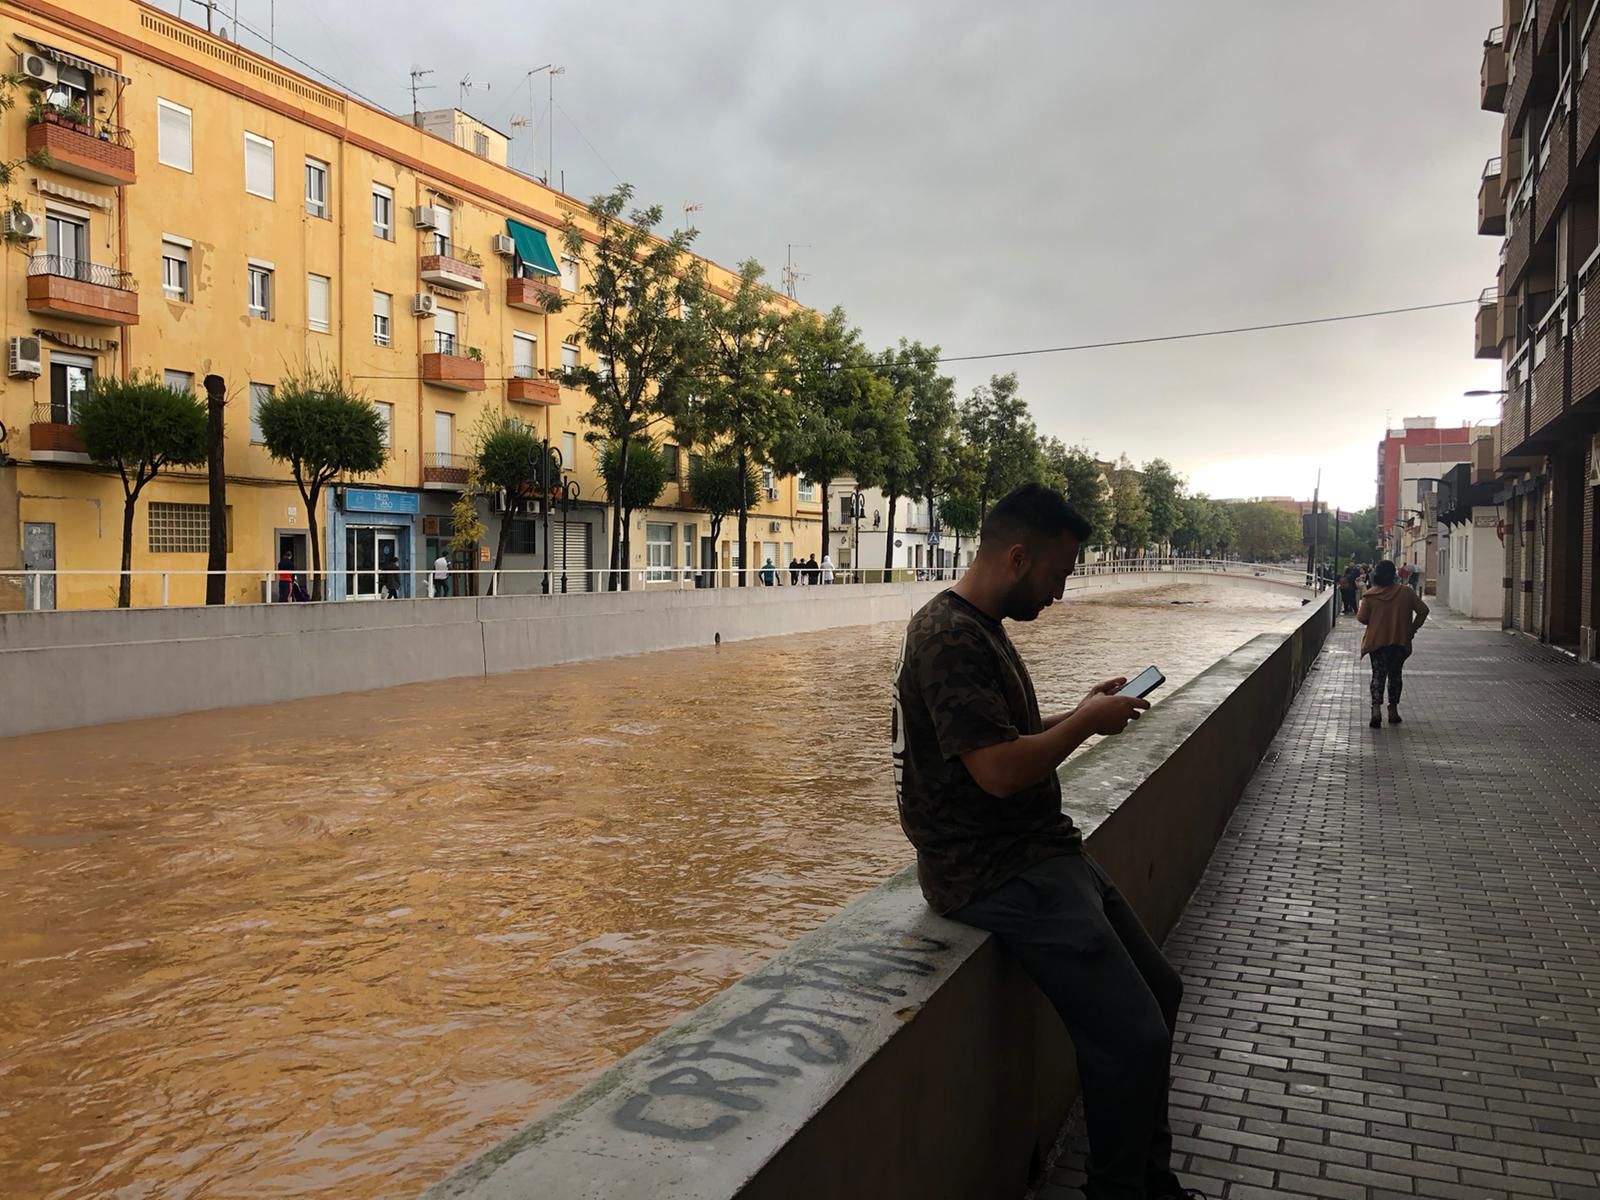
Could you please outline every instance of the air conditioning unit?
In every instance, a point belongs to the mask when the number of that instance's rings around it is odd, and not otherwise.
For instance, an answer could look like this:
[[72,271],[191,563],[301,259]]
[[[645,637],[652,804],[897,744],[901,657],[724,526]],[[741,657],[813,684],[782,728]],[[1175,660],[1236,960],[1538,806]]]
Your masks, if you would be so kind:
[[58,69],[55,63],[38,54],[26,53],[18,53],[16,63],[16,74],[28,80],[49,84],[58,83]]
[[42,236],[44,218],[42,214],[13,209],[5,209],[3,219],[4,234],[9,238],[22,241],[36,241]]
[[41,341],[38,337],[16,336],[9,339],[8,373],[12,377],[38,377],[42,371]]
[[781,522],[777,521],[773,521],[769,523],[769,533],[777,533],[781,531]]
[[769,501],[776,501],[779,497],[778,489],[775,486],[766,488],[766,496]]
[[436,230],[440,225],[442,220],[440,208],[432,206],[416,206],[413,210],[414,226],[420,230]]
[[413,315],[420,317],[433,315],[436,309],[436,298],[430,293],[420,293],[413,296],[412,309]]
[[492,244],[494,253],[499,256],[510,257],[514,256],[516,252],[516,246],[514,241],[509,235],[498,234],[493,237]]

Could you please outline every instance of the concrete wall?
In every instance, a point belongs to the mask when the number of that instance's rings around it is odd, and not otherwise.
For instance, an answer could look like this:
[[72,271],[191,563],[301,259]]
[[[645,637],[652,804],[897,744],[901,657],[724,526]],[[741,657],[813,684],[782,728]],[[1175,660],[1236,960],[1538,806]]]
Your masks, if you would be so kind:
[[[0,613],[0,737],[126,720],[518,670],[547,665],[735,640],[782,635],[907,618],[946,583],[932,582],[821,588],[723,589],[306,604]],[[1070,581],[1072,595],[1183,582],[1228,580],[1241,586],[1272,586],[1262,579],[1177,574],[1090,576]]]
[[[875,1200],[887,1196],[1019,1196],[1048,1151],[1078,1090],[1069,1045],[1054,1011],[986,935],[931,914],[909,869],[893,878],[596,1079],[565,1103],[459,1170],[426,1194],[427,1200],[534,1200],[545,1197],[621,1200],[814,1200]],[[1102,741],[1062,769],[1065,792],[1108,814],[1085,822],[1090,847],[1159,939],[1175,924],[1238,800],[1332,626],[1332,595],[1238,650],[1168,697],[1124,737]]]

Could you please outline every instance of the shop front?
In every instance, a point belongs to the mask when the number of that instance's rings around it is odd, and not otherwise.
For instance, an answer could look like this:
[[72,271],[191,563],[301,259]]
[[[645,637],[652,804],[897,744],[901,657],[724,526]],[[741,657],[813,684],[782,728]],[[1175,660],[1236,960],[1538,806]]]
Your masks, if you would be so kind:
[[419,586],[414,554],[420,497],[413,492],[348,487],[336,489],[330,500],[328,519],[328,594],[330,599],[376,599],[416,597]]

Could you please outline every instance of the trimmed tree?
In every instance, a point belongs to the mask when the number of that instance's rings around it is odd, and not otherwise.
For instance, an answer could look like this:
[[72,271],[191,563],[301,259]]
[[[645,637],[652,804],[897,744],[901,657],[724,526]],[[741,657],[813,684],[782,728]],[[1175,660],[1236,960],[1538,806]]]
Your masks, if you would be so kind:
[[948,444],[956,413],[954,380],[937,372],[939,347],[925,348],[919,342],[907,343],[903,338],[896,349],[883,351],[879,358],[880,368],[904,406],[904,422],[896,426],[889,445],[884,446],[882,479],[888,507],[885,546],[885,570],[892,569],[897,502],[900,495],[925,498],[930,502],[948,470]]
[[204,464],[207,456],[207,409],[194,393],[174,391],[152,375],[137,373],[126,380],[96,376],[78,405],[75,414],[86,451],[95,463],[117,469],[124,489],[121,561],[117,606],[127,608],[131,603],[131,554],[135,511],[140,493],[165,467],[189,467]]
[[331,365],[308,365],[285,376],[259,407],[257,421],[271,458],[288,464],[307,509],[312,557],[312,599],[325,598],[319,523],[319,502],[324,488],[339,476],[371,473],[382,467],[387,457],[383,420],[368,395]]
[[687,482],[696,505],[707,512],[710,522],[710,537],[712,545],[712,561],[711,566],[713,586],[719,566],[717,544],[724,521],[730,515],[748,510],[755,503],[759,489],[759,476],[753,464],[746,463],[741,466],[731,452],[725,447],[703,456],[691,456]]
[[[627,456],[625,473],[621,447],[615,442],[604,443],[600,448],[599,465],[602,486],[608,502],[620,507],[621,520],[629,525],[635,510],[649,508],[661,496],[671,478],[665,457],[653,439],[642,437],[635,440]],[[631,560],[624,564],[624,570],[631,569]]]
[[1144,493],[1149,520],[1150,536],[1157,546],[1169,545],[1183,518],[1181,504],[1185,482],[1164,459],[1158,458],[1145,464],[1142,471],[1141,486]]
[[1071,504],[1090,524],[1093,530],[1089,544],[1103,547],[1111,543],[1111,506],[1099,463],[1088,450],[1080,446],[1068,448],[1056,438],[1047,438],[1044,444],[1044,453],[1053,485],[1061,489]]
[[[707,290],[696,309],[703,366],[698,399],[679,414],[679,427],[697,443],[727,447],[742,476],[749,467],[776,467],[783,445],[795,435],[794,405],[785,382],[794,375],[784,340],[785,322],[777,307],[775,294],[763,281],[764,270],[754,260],[740,264],[739,281],[732,298],[727,301]],[[741,503],[737,513],[741,565],[746,557],[750,501]],[[740,570],[739,586],[748,586],[747,571]]]
[[509,419],[487,409],[477,431],[475,459],[477,488],[492,495],[502,495],[504,499],[493,569],[497,573],[501,570],[515,517],[526,509],[527,498],[534,484],[538,482],[542,443],[528,426],[515,419]]
[[687,303],[698,316],[703,287],[704,265],[687,254],[697,232],[681,229],[664,238],[655,235],[664,213],[659,205],[629,210],[633,195],[632,185],[625,184],[592,200],[587,210],[598,235],[594,242],[571,220],[561,234],[566,253],[586,265],[575,339],[601,359],[603,365],[583,364],[567,372],[568,381],[590,393],[591,405],[582,417],[592,441],[617,444],[619,488],[612,503],[608,591],[626,585],[630,549],[628,524],[620,518],[632,444],[684,403],[699,347],[698,322],[681,319]]
[[1138,474],[1124,454],[1112,476],[1112,540],[1129,556],[1135,550],[1143,551],[1150,542],[1150,520],[1144,491]]
[[955,533],[955,568],[960,569],[960,550],[963,536],[972,537],[977,535],[981,521],[978,501],[972,495],[961,492],[953,492],[944,496],[940,502],[939,511],[942,523]]
[[988,385],[978,387],[961,407],[958,418],[963,439],[976,452],[979,468],[977,497],[980,505],[980,524],[990,504],[1022,484],[1042,477],[1045,473],[1037,428],[1024,400],[1018,394],[1018,381],[1014,373],[993,377]]

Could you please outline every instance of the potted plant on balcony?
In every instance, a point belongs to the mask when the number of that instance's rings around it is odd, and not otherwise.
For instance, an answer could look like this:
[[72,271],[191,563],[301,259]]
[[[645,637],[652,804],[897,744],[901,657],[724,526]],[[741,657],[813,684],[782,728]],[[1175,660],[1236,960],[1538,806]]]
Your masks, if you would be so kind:
[[470,360],[481,363],[485,360],[481,349],[475,346],[471,346],[467,348],[466,355]]
[[474,267],[481,268],[482,264],[482,259],[480,254],[474,249],[469,247],[461,250],[460,255],[460,261]]

